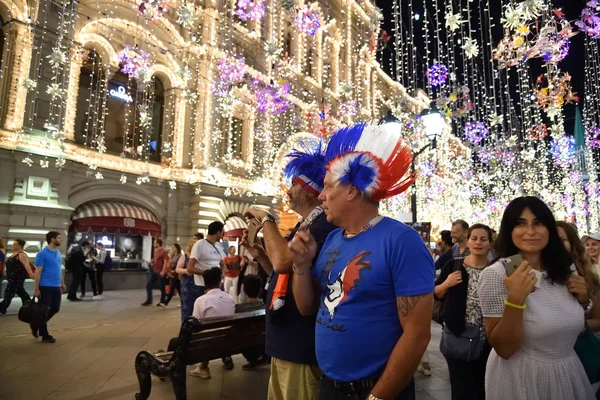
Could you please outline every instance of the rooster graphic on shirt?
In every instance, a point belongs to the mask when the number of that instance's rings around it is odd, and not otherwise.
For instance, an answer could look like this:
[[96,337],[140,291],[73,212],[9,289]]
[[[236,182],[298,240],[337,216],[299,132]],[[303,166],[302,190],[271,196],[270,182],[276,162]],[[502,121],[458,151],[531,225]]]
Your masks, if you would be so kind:
[[349,298],[353,289],[363,283],[364,275],[363,271],[368,271],[372,269],[370,262],[366,258],[373,253],[365,251],[362,251],[348,262],[346,266],[339,272],[332,282],[332,272],[330,269],[328,276],[328,292],[322,302],[329,312],[330,316],[330,321],[334,316],[339,305]]

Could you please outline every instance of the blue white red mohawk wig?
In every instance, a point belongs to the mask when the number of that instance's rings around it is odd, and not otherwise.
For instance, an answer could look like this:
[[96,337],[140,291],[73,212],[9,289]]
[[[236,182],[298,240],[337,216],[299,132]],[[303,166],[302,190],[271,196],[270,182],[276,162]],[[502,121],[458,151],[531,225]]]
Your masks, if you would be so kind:
[[412,154],[401,138],[402,124],[395,122],[389,122],[380,125],[361,123],[338,130],[332,137],[327,147],[325,156],[327,168],[334,182],[354,185],[369,199],[376,201],[395,196],[407,190],[417,177],[414,173],[407,175],[412,162]]
[[285,156],[290,160],[283,171],[286,179],[290,179],[301,185],[305,190],[314,195],[318,196],[323,189],[323,185],[324,177],[326,172],[325,167],[325,154],[322,141],[319,140],[316,144],[301,142],[300,144],[301,150],[295,149],[290,153]]

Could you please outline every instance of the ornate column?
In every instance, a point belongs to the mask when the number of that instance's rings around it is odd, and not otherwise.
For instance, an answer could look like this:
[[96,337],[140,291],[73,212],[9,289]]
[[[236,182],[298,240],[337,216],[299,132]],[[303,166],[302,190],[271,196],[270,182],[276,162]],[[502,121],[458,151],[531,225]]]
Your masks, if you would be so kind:
[[31,29],[24,23],[18,20],[13,20],[3,28],[8,47],[5,53],[6,58],[5,61],[10,66],[6,70],[3,80],[5,80],[3,95],[5,100],[3,128],[7,130],[18,130],[22,128],[24,120],[27,91],[23,85],[24,82],[29,76],[33,44],[33,35]]

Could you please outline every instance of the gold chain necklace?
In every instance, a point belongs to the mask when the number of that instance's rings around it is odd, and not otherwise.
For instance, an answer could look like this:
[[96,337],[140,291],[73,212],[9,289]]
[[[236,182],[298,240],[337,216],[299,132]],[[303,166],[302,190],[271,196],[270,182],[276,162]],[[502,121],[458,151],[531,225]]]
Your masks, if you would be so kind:
[[372,228],[380,222],[384,217],[379,215],[378,215],[361,228],[360,232],[354,233],[349,233],[345,231],[343,232],[344,237],[348,238],[352,238]]

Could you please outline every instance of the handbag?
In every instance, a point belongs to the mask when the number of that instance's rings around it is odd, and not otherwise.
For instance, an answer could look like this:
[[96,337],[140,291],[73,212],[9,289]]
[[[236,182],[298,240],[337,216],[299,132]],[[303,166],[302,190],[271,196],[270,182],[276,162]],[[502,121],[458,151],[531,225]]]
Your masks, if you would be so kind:
[[471,362],[479,359],[483,346],[483,342],[481,336],[481,328],[477,325],[466,325],[464,331],[460,335],[456,335],[449,330],[448,327],[444,327],[440,342],[440,351],[446,358],[450,359],[461,360],[467,362]]
[[18,313],[18,319],[23,322],[36,326],[42,325],[46,322],[48,313],[48,309],[45,304],[41,304],[38,298],[34,297],[31,301],[26,302],[20,309]]
[[[432,311],[432,320],[440,325],[444,325],[444,310],[445,300],[438,300],[434,298],[434,301]],[[454,263],[453,272],[461,269],[462,265],[462,258],[456,258]]]
[[600,340],[590,328],[586,325],[585,329],[580,333],[576,342],[574,348],[582,364],[591,383],[595,383],[600,382]]

